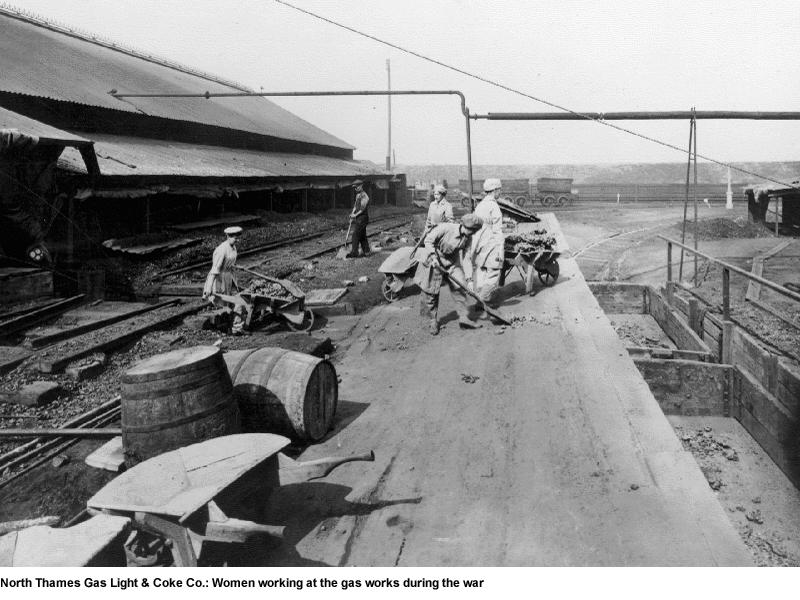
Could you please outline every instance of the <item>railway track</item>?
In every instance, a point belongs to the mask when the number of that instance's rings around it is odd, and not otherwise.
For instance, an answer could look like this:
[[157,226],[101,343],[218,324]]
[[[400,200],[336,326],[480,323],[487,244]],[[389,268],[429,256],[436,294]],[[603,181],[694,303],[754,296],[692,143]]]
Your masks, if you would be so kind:
[[[63,438],[53,438],[49,439],[37,438],[25,443],[21,444],[0,456],[0,489],[56,456],[81,440],[80,438],[67,439]],[[111,400],[66,422],[62,428],[96,429],[117,421],[121,417],[120,397],[117,396]]]
[[[327,253],[337,251],[343,244],[343,239],[335,242],[320,238],[333,238],[341,233],[341,227],[334,227],[305,235],[291,237],[273,241],[253,248],[244,249],[238,252],[237,262],[242,266],[249,268],[260,267],[286,254],[290,249],[292,255],[302,254],[299,260],[308,260]],[[375,218],[370,221],[371,237],[384,231],[391,230],[409,223],[413,219],[411,215],[406,214],[401,216],[393,215]],[[194,271],[207,270],[210,266],[210,260],[202,260],[193,262],[179,267],[159,272],[152,279],[163,280],[173,276]],[[318,248],[320,244],[324,244],[322,248]],[[376,225],[380,228],[375,231]]]

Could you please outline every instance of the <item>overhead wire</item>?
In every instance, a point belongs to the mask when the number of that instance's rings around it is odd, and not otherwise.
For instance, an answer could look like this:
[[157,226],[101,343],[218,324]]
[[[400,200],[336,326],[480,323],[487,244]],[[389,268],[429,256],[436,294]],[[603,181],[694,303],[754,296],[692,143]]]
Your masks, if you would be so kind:
[[[684,154],[695,155],[692,151],[625,127],[571,109],[562,105],[511,87],[495,80],[482,76],[388,41],[371,34],[339,22],[314,12],[290,3],[285,0],[273,0],[274,2],[332,25],[402,52],[476,80],[535,101],[556,109],[637,137],[656,144],[675,150]],[[697,154],[695,156],[712,163],[789,188],[800,190],[798,186],[763,175],[705,155]]]

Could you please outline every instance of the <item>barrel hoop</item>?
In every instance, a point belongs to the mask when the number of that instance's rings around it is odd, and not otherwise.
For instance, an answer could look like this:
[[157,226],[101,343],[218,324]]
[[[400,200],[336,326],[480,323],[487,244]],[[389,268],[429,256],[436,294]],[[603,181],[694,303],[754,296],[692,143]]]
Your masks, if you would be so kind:
[[[185,374],[200,370],[205,370],[222,359],[222,353],[220,349],[216,347],[216,352],[211,353],[197,361],[156,371],[151,371],[142,373],[136,371],[141,367],[141,363],[138,364],[123,374],[123,381],[126,380],[131,383],[142,383],[163,378],[165,376],[173,376]],[[142,362],[146,362],[156,357],[152,357]],[[202,347],[209,350],[211,348]]]
[[154,425],[149,425],[127,426],[124,421],[122,424],[123,431],[127,433],[142,433],[160,431],[191,423],[223,411],[228,408],[235,408],[236,405],[231,403],[230,398],[205,410],[168,422]]
[[247,350],[230,373],[231,380],[235,383],[239,372],[244,365],[250,357],[253,354],[260,349],[253,349]]
[[224,383],[224,379],[219,371],[214,371],[191,381],[179,386],[169,387],[153,390],[147,390],[131,391],[125,388],[123,396],[124,400],[137,400],[173,396],[177,394],[189,391],[201,389],[207,385],[220,381]]

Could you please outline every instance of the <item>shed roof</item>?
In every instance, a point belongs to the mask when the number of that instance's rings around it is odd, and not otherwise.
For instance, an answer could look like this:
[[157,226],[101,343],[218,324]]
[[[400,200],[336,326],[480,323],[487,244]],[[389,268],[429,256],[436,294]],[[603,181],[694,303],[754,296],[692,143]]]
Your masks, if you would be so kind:
[[[150,176],[157,177],[174,176],[208,178],[287,178],[310,177],[347,177],[377,175],[383,173],[365,162],[316,155],[268,152],[191,144],[124,136],[91,134],[100,169],[101,176]],[[67,149],[59,160],[59,168],[79,173],[86,173],[85,165],[77,152]]]
[[4,9],[0,9],[0,74],[0,91],[46,98],[127,112],[198,123],[336,148],[353,149],[350,145],[264,98],[256,97],[226,98],[141,98],[115,99],[107,93],[115,88],[119,93],[194,93],[242,91],[242,89],[214,81],[201,75],[186,72],[156,59],[145,59],[129,51],[100,44],[80,35],[73,35],[53,29]]
[[5,129],[11,129],[16,130],[23,134],[38,138],[40,143],[57,143],[63,145],[89,145],[93,142],[85,138],[63,130],[58,129],[41,122],[0,107],[0,130]]

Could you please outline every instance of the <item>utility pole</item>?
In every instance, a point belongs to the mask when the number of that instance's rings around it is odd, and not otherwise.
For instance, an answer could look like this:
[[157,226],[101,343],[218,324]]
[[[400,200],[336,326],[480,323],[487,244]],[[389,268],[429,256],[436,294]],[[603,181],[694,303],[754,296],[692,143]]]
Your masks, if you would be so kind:
[[726,203],[726,209],[729,210],[733,209],[733,198],[731,186],[731,170],[728,166],[727,173],[727,180]]
[[[388,137],[386,159],[386,171],[392,171],[392,145],[391,141],[392,127],[392,95],[387,95],[388,115]],[[386,63],[388,91],[391,91],[391,79],[390,60],[386,58]]]

